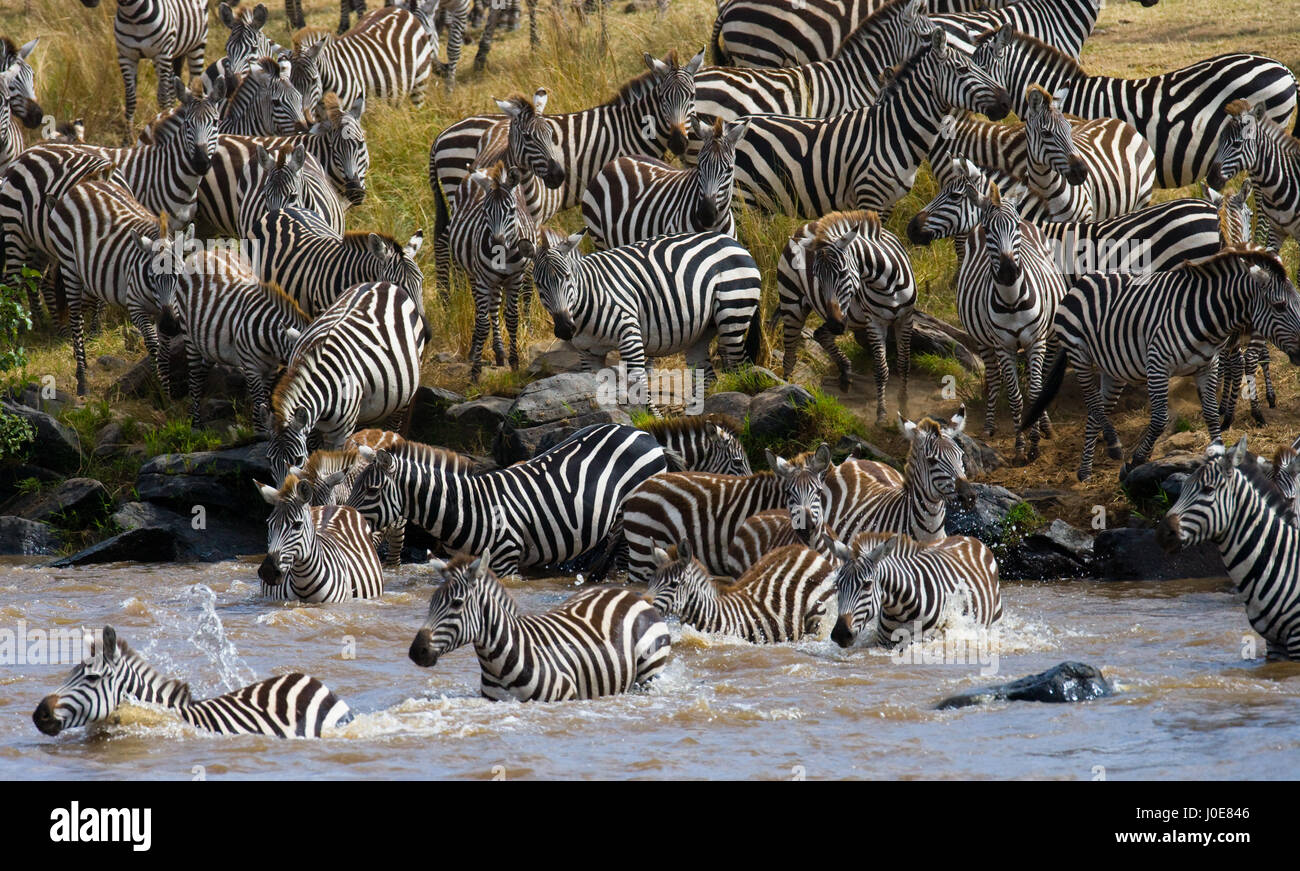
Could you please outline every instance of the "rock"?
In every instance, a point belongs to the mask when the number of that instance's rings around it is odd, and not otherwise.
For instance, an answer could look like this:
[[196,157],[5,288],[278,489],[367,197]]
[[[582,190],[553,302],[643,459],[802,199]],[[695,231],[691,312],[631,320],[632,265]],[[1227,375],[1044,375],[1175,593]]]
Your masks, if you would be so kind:
[[107,515],[112,502],[109,492],[102,483],[94,479],[73,477],[50,488],[16,496],[0,507],[0,513],[14,515],[39,522],[56,524],[66,528],[86,527]]
[[598,411],[568,419],[525,428],[502,427],[493,446],[494,458],[499,465],[503,467],[529,459],[566,438],[585,426],[603,423],[631,424],[631,418],[618,408],[608,411]]
[[236,519],[224,512],[183,515],[152,503],[131,502],[124,504],[111,518],[121,530],[156,529],[169,532],[176,540],[176,560],[210,562],[266,552],[265,524],[252,524],[242,518]]
[[1176,498],[1181,489],[1181,481],[1204,462],[1204,452],[1197,453],[1185,452],[1176,452],[1129,469],[1121,482],[1126,493],[1133,501],[1141,501],[1156,498],[1161,491],[1170,492],[1163,484],[1174,475],[1179,475],[1171,494]]
[[972,483],[971,488],[975,498],[973,504],[965,505],[949,500],[944,528],[949,535],[967,535],[975,537],[990,546],[1001,543],[1006,518],[1010,511],[1022,501],[1020,497],[1003,487],[980,483]]
[[0,410],[9,415],[15,415],[26,420],[35,432],[35,439],[27,448],[29,459],[35,465],[64,473],[76,471],[80,467],[82,460],[80,441],[75,431],[59,422],[47,413],[19,404],[0,400]]
[[755,436],[774,438],[788,437],[798,431],[803,421],[802,407],[811,402],[814,397],[805,389],[799,385],[785,384],[765,390],[754,397],[749,410],[749,432]]
[[516,397],[508,414],[507,426],[525,428],[609,410],[616,405],[617,396],[603,397],[607,385],[597,374],[579,372],[556,375],[530,383]]
[[1004,458],[993,448],[982,440],[973,436],[966,432],[962,432],[955,435],[955,440],[964,452],[964,458],[967,475],[971,477],[982,477],[1007,464]]
[[832,450],[833,459],[839,462],[849,458],[880,462],[901,470],[903,463],[874,444],[851,434],[842,437]]
[[101,355],[95,362],[97,367],[109,373],[121,373],[131,368],[132,363],[124,358],[110,355]]
[[747,394],[737,391],[723,391],[707,396],[704,402],[704,414],[719,414],[727,416],[742,424],[748,416],[753,398]]
[[59,548],[59,539],[56,533],[48,524],[10,515],[2,515],[0,519],[0,555],[47,555],[57,553]]
[[1043,672],[1001,685],[966,692],[948,698],[939,703],[938,710],[944,710],[986,704],[996,701],[1031,701],[1058,703],[1087,701],[1114,695],[1115,689],[1098,668],[1079,662],[1066,661]]
[[20,483],[33,478],[42,485],[60,481],[64,478],[60,473],[38,466],[22,463],[2,463],[0,467],[0,502],[6,501],[18,492]]
[[228,399],[216,396],[209,396],[200,402],[199,416],[200,422],[206,424],[224,421],[233,421],[235,417],[233,402]]
[[265,456],[266,442],[260,441],[233,448],[184,454],[168,454],[157,456],[141,467],[136,486],[139,500],[161,504],[188,517],[194,505],[203,505],[209,512],[215,509],[227,510],[261,524],[269,511],[252,484],[253,479],[272,484],[273,476]]
[[969,349],[974,345],[969,336],[958,329],[921,312],[916,312],[914,317],[911,350],[912,355],[926,354],[955,360],[967,370],[982,377],[984,372],[983,360]]
[[447,409],[465,400],[463,396],[450,390],[425,386],[421,386],[417,390],[411,404],[407,425],[407,437],[413,440],[435,445],[447,445],[451,443],[449,438],[450,432],[446,418]]
[[51,562],[49,567],[65,567],[114,562],[175,562],[178,555],[178,541],[172,530],[156,527],[143,527],[126,531],[98,543],[72,556]]
[[1026,536],[999,560],[999,574],[1003,580],[1042,580],[1086,577],[1091,575],[1094,539],[1092,535],[1058,518],[1046,527]]
[[1067,494],[1063,491],[1050,488],[1031,488],[1021,493],[1021,498],[1041,513],[1049,509],[1059,508]]
[[122,452],[125,446],[125,437],[124,430],[121,424],[114,422],[110,422],[101,429],[97,436],[95,448],[93,453],[96,458],[107,458]]
[[46,413],[57,417],[66,409],[75,405],[75,397],[65,391],[56,389],[52,391],[53,395],[46,397],[43,385],[37,382],[29,382],[20,389],[14,392],[13,400],[20,404]]
[[499,428],[509,413],[515,401],[507,397],[486,396],[478,399],[460,403],[451,407],[447,411],[448,418],[463,429],[494,432]]
[[578,371],[581,367],[581,359],[579,353],[570,346],[564,345],[537,353],[532,359],[525,370],[527,374],[537,377],[546,377],[561,373]]
[[1213,542],[1206,542],[1180,551],[1174,554],[1166,554],[1155,541],[1155,529],[1120,528],[1104,530],[1097,535],[1094,545],[1094,576],[1104,580],[1165,580],[1225,576],[1227,572],[1217,547]]
[[409,427],[408,437],[420,441],[459,450],[475,449],[491,443],[500,428],[514,401],[508,397],[486,396],[466,402],[461,396],[455,404],[446,405],[439,411],[435,412],[427,408]]

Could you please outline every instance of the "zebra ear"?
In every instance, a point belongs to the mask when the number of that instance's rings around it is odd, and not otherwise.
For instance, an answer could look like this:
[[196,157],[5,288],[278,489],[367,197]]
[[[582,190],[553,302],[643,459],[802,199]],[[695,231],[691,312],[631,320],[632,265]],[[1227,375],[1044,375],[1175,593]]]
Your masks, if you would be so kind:
[[838,250],[843,251],[849,248],[858,238],[861,234],[861,229],[859,225],[854,225],[835,238],[833,243]]
[[219,17],[222,23],[229,29],[233,29],[234,23],[233,11],[228,3],[222,2],[219,7]]
[[542,115],[548,100],[548,91],[544,88],[539,88],[533,96],[533,107],[535,114]]
[[308,421],[307,411],[302,406],[296,409],[292,419],[293,428],[297,430],[302,430],[306,428]]
[[724,136],[726,141],[729,146],[734,148],[737,144],[744,136],[748,129],[753,117],[748,115],[734,121],[724,124]]
[[204,98],[211,102],[216,103],[224,101],[227,91],[227,80],[223,77],[217,79],[213,84],[210,90],[206,94]]
[[289,161],[289,168],[291,172],[296,173],[301,170],[305,162],[306,154],[305,147],[302,143],[294,148]]
[[1226,458],[1228,465],[1232,467],[1240,466],[1245,461],[1247,454],[1247,436],[1242,436],[1238,443],[1227,453]]
[[358,455],[368,462],[372,462],[376,459],[377,453],[374,449],[367,445],[361,445],[357,447]]
[[254,8],[253,21],[254,27],[260,30],[265,24],[268,18],[268,11],[265,5],[260,3]]
[[433,572],[441,574],[447,567],[447,561],[434,558],[428,561],[427,565]]
[[885,541],[875,546],[871,551],[866,554],[866,559],[874,566],[879,564],[879,562],[892,553],[896,547],[899,539],[896,534]]
[[1053,101],[1056,103],[1062,103],[1067,100],[1071,92],[1070,87],[1060,87],[1052,95]]
[[297,500],[306,504],[310,502],[312,495],[312,489],[310,483],[304,479],[299,478],[295,483],[294,488],[294,495]]
[[692,543],[690,539],[683,539],[677,544],[676,551],[677,560],[689,563],[693,560],[694,556]]
[[565,255],[575,251],[587,232],[585,227],[569,236],[557,246],[557,250],[560,254]]
[[898,426],[901,434],[909,443],[914,441],[916,433],[917,427],[915,423],[904,419],[900,412],[898,415]]
[[417,255],[423,243],[424,238],[423,229],[418,229],[410,238],[403,250],[404,255],[412,259]]
[[832,555],[838,560],[845,563],[853,561],[853,552],[851,548],[838,539],[832,538],[829,543]]
[[269,172],[275,169],[275,161],[263,145],[258,144],[256,154],[259,167],[265,172]]
[[661,79],[668,75],[671,71],[670,67],[662,61],[654,57],[647,52],[643,52],[643,61],[649,70],[650,69],[657,79]]
[[775,454],[769,449],[765,449],[765,456],[769,466],[776,475],[783,478],[788,474],[790,467],[788,462]]
[[254,480],[253,483],[264,500],[268,504],[273,506],[279,504],[279,494],[278,489]]
[[320,480],[327,487],[332,489],[342,483],[345,479],[347,475],[347,470],[340,470],[326,476]]
[[685,70],[689,75],[694,76],[698,73],[702,66],[706,50],[702,48],[685,66]]
[[360,121],[365,109],[365,96],[363,95],[357,97],[347,111],[347,114],[351,116],[355,121]]
[[669,564],[671,561],[668,554],[664,549],[656,547],[652,552],[652,559],[656,567],[662,567]]
[[831,463],[831,451],[829,445],[824,442],[819,445],[814,455],[813,460],[809,467],[810,471],[817,475],[823,475],[829,467]]
[[501,111],[512,119],[517,118],[522,110],[511,100],[500,100],[494,98],[494,102]]
[[102,641],[103,645],[102,654],[105,661],[110,663],[116,661],[119,652],[117,639],[115,631],[111,626],[106,625],[102,631]]
[[39,37],[33,39],[21,46],[18,52],[18,57],[23,60],[26,60],[32,53],[36,47],[39,40]]
[[951,425],[947,430],[949,435],[955,435],[963,432],[966,424],[966,407],[963,403],[951,419]]
[[367,249],[371,255],[383,259],[387,259],[390,253],[389,249],[384,239],[376,233],[370,232],[367,237]]
[[376,451],[374,463],[385,474],[391,473],[394,467],[394,458],[391,452],[387,450]]
[[486,548],[481,555],[470,565],[471,575],[476,579],[482,579],[486,577],[488,573],[491,559],[491,551]]

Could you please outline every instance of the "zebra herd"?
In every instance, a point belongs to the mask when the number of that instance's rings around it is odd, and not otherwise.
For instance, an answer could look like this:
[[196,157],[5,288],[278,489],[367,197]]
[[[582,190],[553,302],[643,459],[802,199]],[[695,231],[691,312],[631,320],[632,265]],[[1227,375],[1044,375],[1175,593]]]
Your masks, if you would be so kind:
[[[1227,450],[1220,439],[1243,388],[1260,420],[1254,373],[1262,365],[1272,402],[1266,342],[1300,366],[1300,296],[1276,253],[1287,236],[1300,239],[1300,146],[1287,127],[1297,107],[1296,77],[1280,62],[1233,52],[1141,80],[1088,74],[1077,58],[1099,15],[1099,0],[723,0],[713,30],[712,57],[643,54],[644,68],[600,106],[548,115],[548,88],[495,100],[496,113],[465,117],[438,133],[428,153],[437,303],[426,301],[421,231],[348,230],[348,210],[366,201],[371,162],[361,118],[376,101],[423,103],[435,74],[452,88],[472,8],[468,0],[401,0],[376,9],[341,0],[339,32],[306,27],[300,0],[286,0],[292,48],[267,38],[268,8],[219,5],[227,56],[204,68],[208,13],[203,0],[118,0],[114,31],[131,123],[139,59],[154,60],[160,112],[128,147],[85,145],[82,127],[24,149],[21,128],[40,121],[29,43],[1,42],[0,221],[6,284],[28,265],[46,270],[32,304],[71,336],[79,395],[87,391],[84,317],[118,305],[143,338],[166,397],[173,377],[164,341],[183,341],[192,419],[197,423],[209,368],[222,363],[242,373],[274,481],[254,483],[270,509],[262,594],[315,604],[382,597],[409,524],[427,531],[451,559],[430,563],[439,580],[408,656],[423,668],[460,646],[474,645],[487,698],[558,701],[625,693],[654,679],[672,655],[666,619],[761,644],[812,639],[887,645],[964,620],[988,629],[1002,617],[998,564],[988,545],[944,531],[949,504],[971,495],[964,455],[965,405],[948,420],[906,417],[919,288],[908,246],[885,226],[928,164],[941,189],[906,225],[914,246],[952,237],[958,256],[954,307],[985,369],[985,433],[994,432],[999,395],[1011,406],[1018,462],[1032,464],[1053,430],[1047,409],[1073,367],[1088,407],[1079,479],[1091,477],[1096,439],[1124,459],[1111,415],[1123,386],[1146,382],[1152,420],[1126,467],[1146,461],[1167,425],[1170,377],[1194,376],[1212,444],[1158,530],[1169,548],[1215,540],[1273,657],[1300,658],[1298,444],[1266,473],[1242,442]],[[592,372],[615,350],[636,385],[647,381],[655,359],[680,354],[712,384],[721,368],[762,362],[764,322],[783,326],[783,375],[793,375],[808,323],[849,391],[853,367],[836,339],[848,331],[871,353],[878,425],[896,425],[908,449],[903,469],[851,457],[835,463],[828,445],[752,469],[737,420],[675,417],[648,399],[649,423],[588,425],[528,460],[502,469],[403,434],[439,312],[456,291],[451,269],[467,273],[475,313],[468,372],[477,381],[490,333],[496,365],[520,366],[519,325],[534,290],[555,332]],[[197,703],[104,627],[87,658],[33,715],[44,734],[105,719],[127,698],[159,705],[211,732],[313,737],[348,720],[349,708],[315,679],[294,673]],[[630,585],[587,588],[544,614],[522,614],[501,577],[578,568],[598,582],[624,572]],[[772,269],[777,302],[763,317],[763,278],[736,207],[800,219]],[[1248,192],[1155,202],[1154,190],[1207,181],[1214,192],[1245,172]],[[492,3],[475,67],[518,5]],[[900,392],[894,420],[887,401],[891,333]],[[555,219],[579,211],[584,229],[564,233]]]

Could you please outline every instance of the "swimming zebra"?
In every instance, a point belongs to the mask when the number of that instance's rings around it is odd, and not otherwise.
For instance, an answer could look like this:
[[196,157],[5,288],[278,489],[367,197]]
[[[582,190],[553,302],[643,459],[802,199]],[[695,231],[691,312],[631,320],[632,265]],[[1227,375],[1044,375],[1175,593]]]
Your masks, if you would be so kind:
[[483,345],[491,331],[496,365],[505,365],[506,359],[499,314],[503,296],[505,301],[505,329],[509,334],[509,363],[512,369],[518,368],[518,317],[520,300],[524,292],[525,273],[534,253],[538,230],[530,215],[520,187],[520,171],[497,164],[491,177],[477,170],[463,182],[457,196],[459,204],[447,230],[448,248],[455,263],[468,274],[474,303],[474,326],[469,357],[471,381],[476,381],[481,371]]
[[346,503],[360,510],[376,529],[385,529],[405,519],[429,531],[447,552],[490,553],[490,569],[500,574],[515,574],[530,567],[557,566],[604,544],[628,494],[654,474],[665,471],[664,451],[650,434],[623,425],[599,424],[586,427],[531,460],[502,469],[483,471],[466,456],[410,441],[379,452],[354,482]]
[[223,735],[256,734],[278,737],[318,738],[327,729],[350,721],[350,708],[318,680],[300,673],[290,673],[267,679],[217,697],[194,701],[188,683],[165,679],[135,651],[117,637],[112,626],[105,626],[99,636],[86,632],[85,658],[73,669],[58,690],[42,699],[33,714],[33,723],[44,735],[55,736],[64,730],[109,720],[122,703],[131,700],[166,708],[192,727]]
[[729,567],[727,575],[731,577],[740,577],[770,553],[777,549],[791,545],[799,545],[810,548],[832,562],[836,561],[830,546],[831,541],[838,540],[833,531],[824,525],[805,541],[792,527],[789,512],[783,508],[758,512],[740,524],[728,549],[727,562]]
[[842,647],[852,647],[862,638],[869,644],[893,647],[921,641],[930,633],[943,628],[954,617],[964,616],[984,627],[990,627],[1002,617],[998,563],[991,550],[975,537],[951,536],[926,544],[897,533],[888,537],[864,532],[847,545],[837,541],[831,546],[841,563],[836,574],[839,614],[830,638]]
[[1050,424],[1045,417],[1042,426],[1031,430],[1027,452],[1021,422],[1024,405],[1019,380],[1018,355],[1023,348],[1026,356],[1027,396],[1032,405],[1042,391],[1042,373],[1053,331],[1053,319],[1067,287],[1057,267],[1052,249],[1039,228],[1021,218],[1016,201],[1001,196],[996,184],[991,181],[980,222],[972,229],[956,279],[957,310],[985,365],[985,435],[994,434],[999,387],[1005,392],[1016,427],[1016,458],[1021,461],[1037,459],[1039,435],[1050,435]]
[[[591,178],[611,160],[626,155],[660,157],[667,148],[680,155],[688,145],[687,124],[695,114],[694,77],[703,62],[703,51],[682,65],[673,51],[660,60],[644,53],[647,71],[627,81],[609,102],[580,112],[543,116],[535,94],[531,117],[522,99],[512,100],[514,112],[501,102],[497,104],[507,114],[471,116],[448,127],[433,141],[429,162],[429,179],[436,198],[453,196],[464,178],[476,168],[486,168],[505,158],[508,166],[526,166],[541,183],[532,180],[526,196],[534,219],[541,226],[562,209],[577,207]],[[545,144],[549,136],[555,150]],[[454,201],[445,205],[454,210]]]
[[1269,660],[1300,660],[1300,528],[1287,517],[1290,508],[1254,464],[1246,460],[1246,437],[1226,452],[1220,442],[1211,443],[1204,465],[1184,480],[1179,496],[1157,527],[1157,541],[1170,552],[1207,541],[1215,542],[1238,592],[1244,594],[1246,615],[1253,629],[1265,638]]
[[901,376],[900,407],[906,408],[907,400],[913,312],[916,299],[916,282],[910,258],[899,239],[883,227],[874,212],[835,212],[799,227],[783,249],[777,267],[778,306],[771,317],[782,321],[784,337],[783,378],[791,378],[809,314],[816,312],[823,320],[812,336],[838,366],[840,388],[848,392],[852,383],[851,363],[834,340],[848,328],[858,334],[873,355],[878,426],[887,421],[885,396],[890,373],[885,344],[891,327],[895,330],[896,362]]
[[272,48],[270,40],[262,31],[268,17],[268,10],[261,2],[254,8],[241,7],[238,2],[233,6],[227,2],[220,2],[219,7],[219,17],[225,27],[230,31],[225,43],[226,55],[209,66],[203,73],[202,80],[205,90],[210,90],[218,79],[224,79],[228,73],[238,77],[247,74],[255,60],[270,55]]
[[318,316],[350,288],[361,283],[382,281],[400,285],[423,313],[423,274],[415,259],[423,243],[423,232],[417,230],[404,245],[387,234],[365,231],[349,231],[340,236],[314,213],[293,208],[266,211],[249,233],[253,269],[261,281],[275,284],[301,307],[308,317]]
[[701,145],[695,166],[679,170],[657,159],[644,157],[621,157],[607,164],[589,183],[583,195],[582,210],[584,220],[597,249],[613,248],[663,235],[678,233],[716,231],[735,238],[735,221],[731,210],[735,148],[751,121],[748,117],[735,121],[716,121],[710,126],[697,122],[696,132]]
[[784,509],[762,511],[746,519],[739,525],[728,546],[724,562],[728,575],[739,579],[766,555],[785,545],[798,544],[820,552],[834,533],[827,524],[830,490],[826,483],[826,476],[831,467],[830,447],[823,442],[812,455],[796,465],[775,455],[769,450],[765,452],[769,466],[779,481],[784,501]]
[[[1218,217],[1214,208],[1201,199],[1184,198],[1153,205],[1117,218],[1098,221],[1060,222],[1030,219],[1052,246],[1054,265],[1064,275],[1098,271],[1155,272],[1168,270],[1185,260],[1214,256],[1221,248]],[[937,239],[953,236],[959,261],[964,257],[965,238],[980,220],[990,177],[968,160],[953,159],[946,174],[936,165],[936,178],[946,177],[938,194],[909,221],[907,235],[912,244],[927,245]]]
[[419,384],[421,358],[431,332],[417,305],[401,287],[385,282],[358,284],[343,295],[310,324],[295,345],[286,370],[273,391],[271,406],[272,437],[267,447],[267,457],[277,480],[282,480],[290,465],[299,465],[307,459],[309,436],[314,436],[325,449],[338,449],[360,424],[379,422],[406,410]]
[[1035,85],[1026,96],[1027,114],[1020,125],[997,124],[969,118],[960,120],[938,140],[930,161],[941,170],[952,165],[947,155],[959,156],[1024,183],[1030,195],[1021,216],[1037,224],[1046,221],[1092,221],[1122,216],[1150,204],[1155,178],[1155,160],[1153,150],[1130,124],[1114,119],[1067,119],[1055,105],[1053,96]]
[[168,235],[166,214],[160,217],[146,210],[124,187],[112,181],[90,180],[73,186],[50,211],[50,236],[56,254],[59,278],[65,290],[76,363],[77,395],[86,395],[86,359],[82,315],[84,305],[96,306],[97,301],[125,307],[130,321],[142,335],[162,386],[164,398],[169,395],[169,373],[165,355],[160,353],[155,321],[170,309],[177,286],[184,247],[193,239],[192,230],[183,237]]
[[[365,13],[365,0],[340,0],[340,20],[337,32],[343,35],[349,28],[350,13],[356,12],[358,19]],[[306,25],[306,21],[302,6],[304,0],[285,0],[286,16],[290,26],[295,29],[303,29]]]
[[493,556],[486,553],[476,559],[461,555],[449,563],[435,562],[434,566],[444,579],[431,596],[427,617],[408,650],[411,660],[421,667],[433,667],[440,657],[466,644],[473,644],[480,666],[482,696],[493,700],[556,701],[596,698],[630,691],[649,682],[663,669],[670,653],[670,635],[661,615],[638,592],[612,586],[580,591],[555,608],[539,614],[520,614],[518,605],[490,568]]
[[439,39],[430,19],[438,0],[404,0],[400,5],[380,7],[366,14],[347,32],[337,36],[324,30],[302,29],[294,35],[293,46],[303,51],[317,43],[325,43],[317,58],[323,89],[337,93],[342,104],[349,105],[358,98],[389,100],[407,96],[415,106],[421,106],[431,75],[439,69]]
[[710,414],[649,419],[637,425],[640,429],[651,434],[664,449],[671,471],[697,471],[731,475],[750,475],[752,472],[748,458],[738,436],[740,428],[738,422],[720,415]]
[[249,136],[295,135],[309,130],[309,118],[305,110],[301,93],[290,79],[290,64],[271,57],[263,57],[255,61],[247,73],[240,79],[229,73],[224,83],[229,95],[223,107],[219,130],[223,134]]
[[[346,147],[343,132],[320,131],[293,137],[241,137],[223,134],[216,138],[216,148],[210,167],[204,174],[198,186],[194,221],[200,235],[247,238],[268,210],[260,193],[265,183],[265,174],[258,158],[259,148],[277,156],[287,150],[290,155],[299,145],[307,150],[301,171],[302,208],[313,213],[338,234],[344,233],[344,201],[337,192],[337,180],[326,171],[338,149]],[[321,160],[315,155],[322,151],[327,159]]]
[[354,508],[337,505],[312,506],[312,486],[290,474],[280,489],[257,483],[259,492],[273,510],[267,520],[268,532],[267,558],[262,567],[263,596],[280,599],[294,598],[309,603],[330,603],[382,597],[383,591],[383,573],[373,544],[370,524]]
[[784,116],[755,116],[736,151],[735,176],[737,191],[744,201],[765,210],[815,218],[839,210],[872,209],[884,216],[911,187],[917,170],[939,136],[942,115],[956,107],[968,108],[996,120],[1005,116],[1009,106],[1008,94],[980,68],[948,47],[945,31],[935,28],[928,46],[905,63],[873,105],[828,119],[807,119]]
[[33,39],[19,47],[9,37],[0,37],[0,72],[12,73],[7,82],[9,100],[8,111],[28,128],[35,128],[41,125],[45,112],[36,99],[34,83],[35,79],[34,70],[28,61],[40,38]]
[[1182,187],[1193,183],[1208,173],[1216,144],[1227,121],[1221,108],[1238,99],[1264,105],[1266,114],[1278,124],[1285,122],[1296,108],[1296,80],[1288,68],[1274,60],[1254,54],[1224,54],[1149,78],[1131,79],[1088,74],[1076,60],[1038,41],[1005,28],[978,37],[975,60],[1011,93],[1017,117],[1025,117],[1028,110],[1025,95],[1030,84],[1036,84],[1052,94],[1064,93],[1057,104],[1061,112],[1085,118],[1116,118],[1133,126],[1156,153],[1156,184],[1162,187]]
[[[191,78],[198,78],[204,71],[204,55],[208,34],[207,0],[117,0],[114,28],[118,63],[125,85],[125,121],[131,126],[136,106],[136,85],[140,60],[145,58],[152,60],[157,76],[157,101],[160,112],[170,107],[177,95],[176,79],[185,64]],[[100,0],[81,0],[83,6],[90,8],[98,6]]]
[[679,617],[682,623],[707,633],[738,637],[758,645],[826,637],[836,593],[832,564],[815,551],[797,543],[774,550],[732,583],[713,579],[703,565],[693,557],[689,540],[684,540],[673,557],[660,548],[653,553],[656,565],[647,594],[660,614]]
[[[269,407],[271,390],[280,367],[287,364],[296,341],[306,329],[310,319],[292,298],[273,285],[259,281],[257,275],[248,270],[241,257],[233,252],[204,251],[187,258],[172,307],[183,331],[187,360],[192,424],[198,428],[200,404],[211,365],[219,363],[234,367],[243,375],[253,407]],[[254,421],[259,432],[269,423],[261,419]]]
[[715,334],[723,368],[732,368],[745,359],[756,362],[761,329],[759,318],[761,275],[751,253],[732,238],[717,232],[668,235],[582,256],[576,250],[585,230],[566,237],[546,229],[534,258],[533,275],[540,301],[553,318],[555,336],[579,350],[583,372],[603,368],[608,352],[618,350],[630,382],[644,386],[648,398],[649,359],[684,352],[688,368],[704,368],[706,385],[716,380],[709,349]]
[[1129,468],[1144,463],[1168,422],[1168,386],[1172,376],[1189,375],[1196,378],[1203,416],[1213,440],[1221,435],[1217,409],[1218,355],[1244,331],[1261,334],[1288,354],[1293,363],[1300,364],[1300,297],[1276,255],[1263,249],[1244,246],[1227,248],[1209,259],[1185,263],[1168,272],[1151,274],[1089,274],[1078,277],[1058,307],[1053,329],[1061,346],[1044,387],[1021,426],[1031,427],[1059,390],[1067,363],[1073,366],[1087,402],[1089,414],[1078,476],[1081,481],[1091,477],[1093,452],[1098,433],[1104,436],[1110,458],[1122,459],[1120,440],[1108,415],[1123,385],[1146,382],[1152,418],[1121,478]]

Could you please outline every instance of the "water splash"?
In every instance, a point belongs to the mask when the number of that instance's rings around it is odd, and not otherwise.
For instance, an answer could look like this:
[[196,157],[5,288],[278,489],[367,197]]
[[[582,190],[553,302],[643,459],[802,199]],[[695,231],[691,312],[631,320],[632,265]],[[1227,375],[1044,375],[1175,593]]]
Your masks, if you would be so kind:
[[195,625],[187,639],[191,644],[205,654],[216,669],[224,691],[233,691],[255,681],[256,674],[239,655],[236,646],[225,636],[224,627],[215,607],[218,595],[206,584],[196,584],[186,589],[186,596],[198,603],[199,611]]

